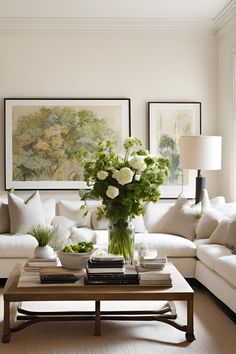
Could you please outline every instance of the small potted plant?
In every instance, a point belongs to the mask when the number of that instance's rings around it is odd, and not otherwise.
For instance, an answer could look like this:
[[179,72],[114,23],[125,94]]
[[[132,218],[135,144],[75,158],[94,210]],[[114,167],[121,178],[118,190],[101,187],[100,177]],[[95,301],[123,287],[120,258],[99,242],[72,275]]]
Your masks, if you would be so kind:
[[41,225],[39,224],[40,225],[33,226],[29,232],[28,233],[34,237],[35,237],[38,242],[38,246],[35,248],[34,255],[37,258],[50,258],[54,255],[54,251],[52,247],[49,244],[53,237],[54,237],[56,229],[48,226]]

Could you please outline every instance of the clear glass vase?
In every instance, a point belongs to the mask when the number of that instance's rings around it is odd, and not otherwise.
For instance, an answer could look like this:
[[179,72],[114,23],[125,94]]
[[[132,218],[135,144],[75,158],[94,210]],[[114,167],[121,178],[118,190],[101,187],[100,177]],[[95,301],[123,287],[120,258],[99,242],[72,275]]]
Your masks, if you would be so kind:
[[133,223],[129,221],[123,221],[116,224],[110,222],[108,228],[108,252],[112,254],[118,254],[122,255],[127,262],[132,262],[134,255],[134,245],[135,229]]

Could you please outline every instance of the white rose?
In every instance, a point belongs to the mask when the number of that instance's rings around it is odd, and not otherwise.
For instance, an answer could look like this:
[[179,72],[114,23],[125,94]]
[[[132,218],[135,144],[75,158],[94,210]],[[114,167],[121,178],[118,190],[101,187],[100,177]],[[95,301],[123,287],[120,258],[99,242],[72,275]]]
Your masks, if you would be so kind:
[[119,195],[119,189],[116,187],[112,186],[108,186],[106,193],[107,196],[112,199],[117,198],[115,197]]
[[107,178],[108,174],[106,171],[100,170],[102,171],[100,171],[97,173],[97,177],[101,180],[105,180]]
[[147,166],[142,156],[135,156],[129,161],[129,165],[133,168],[139,171],[143,171],[145,170]]
[[133,172],[130,168],[126,167],[124,167],[120,169],[116,175],[115,179],[117,180],[119,184],[124,185],[130,183],[132,181],[134,173]]

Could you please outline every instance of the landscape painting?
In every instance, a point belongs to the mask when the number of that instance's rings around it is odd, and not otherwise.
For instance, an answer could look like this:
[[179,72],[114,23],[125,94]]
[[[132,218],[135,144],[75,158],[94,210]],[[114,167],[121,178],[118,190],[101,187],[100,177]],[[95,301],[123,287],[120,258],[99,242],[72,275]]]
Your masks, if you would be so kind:
[[179,149],[179,139],[181,136],[196,135],[200,135],[201,125],[201,105],[199,102],[193,103],[182,103],[149,102],[149,146],[151,154],[161,155],[169,159],[170,165],[170,174],[165,183],[161,188],[161,198],[177,198],[180,193],[184,192],[185,196],[189,198],[194,197],[195,189],[195,181],[196,171],[182,170],[179,167],[180,152]]
[[120,147],[122,141],[130,135],[130,99],[5,99],[5,147],[6,189],[74,189],[87,188],[83,178],[83,170],[78,152],[84,149],[88,158],[92,160],[98,142],[108,139],[114,139]]

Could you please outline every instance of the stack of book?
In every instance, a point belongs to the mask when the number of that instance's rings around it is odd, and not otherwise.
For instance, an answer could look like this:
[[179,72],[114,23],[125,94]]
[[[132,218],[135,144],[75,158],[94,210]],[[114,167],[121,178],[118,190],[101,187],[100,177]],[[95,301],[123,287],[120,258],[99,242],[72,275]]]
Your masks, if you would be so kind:
[[169,269],[164,269],[160,270],[155,270],[143,272],[139,272],[139,284],[142,286],[156,286],[171,287],[172,285],[171,273],[167,270]]
[[29,258],[28,262],[25,265],[25,267],[32,267],[36,268],[47,267],[55,267],[59,265],[58,257],[54,256],[55,257],[47,258]]
[[110,285],[115,284],[119,285],[124,284],[138,284],[139,280],[137,271],[133,268],[129,269],[126,269],[124,260],[122,256],[112,256],[108,255],[103,257],[92,257],[88,262],[86,270],[85,284],[90,285]]
[[138,271],[144,271],[157,270],[163,270],[167,262],[167,257],[165,256],[157,256],[154,258],[144,258],[140,260],[140,262],[137,267]]

